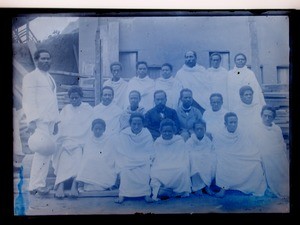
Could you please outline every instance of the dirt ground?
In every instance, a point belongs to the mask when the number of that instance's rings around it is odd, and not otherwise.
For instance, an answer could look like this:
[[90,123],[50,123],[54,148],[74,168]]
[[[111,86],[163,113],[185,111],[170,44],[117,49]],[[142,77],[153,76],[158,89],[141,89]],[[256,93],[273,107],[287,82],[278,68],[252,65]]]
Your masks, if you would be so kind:
[[[216,214],[253,213],[290,213],[290,202],[287,200],[280,199],[268,194],[263,197],[248,196],[236,191],[228,191],[224,198],[218,198],[205,194],[199,197],[192,194],[189,198],[174,198],[152,203],[147,203],[141,198],[133,198],[127,199],[121,204],[114,203],[117,193],[112,191],[109,197],[80,197],[76,199],[65,198],[61,200],[54,198],[53,194],[41,197],[29,194],[27,189],[28,185],[31,161],[33,155],[26,155],[23,161],[23,167],[22,174],[18,173],[14,173],[14,203],[15,215],[37,216],[42,215],[125,215],[148,214],[162,215],[165,214],[171,215],[184,214],[205,214],[212,213]],[[52,171],[50,169],[47,182],[52,185],[55,178]],[[23,175],[23,179],[20,179],[20,175]],[[19,194],[18,190],[22,190]]]

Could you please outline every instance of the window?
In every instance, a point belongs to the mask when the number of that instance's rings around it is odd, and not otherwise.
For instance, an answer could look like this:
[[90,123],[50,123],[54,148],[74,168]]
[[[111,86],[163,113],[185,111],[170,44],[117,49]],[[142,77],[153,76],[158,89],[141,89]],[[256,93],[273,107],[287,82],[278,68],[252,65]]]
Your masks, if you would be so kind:
[[119,57],[120,63],[121,63],[123,68],[122,70],[123,78],[126,80],[128,80],[136,75],[136,64],[138,57],[138,52],[136,51],[124,51],[119,53]]
[[289,84],[289,67],[287,66],[277,66],[277,83],[280,84]]

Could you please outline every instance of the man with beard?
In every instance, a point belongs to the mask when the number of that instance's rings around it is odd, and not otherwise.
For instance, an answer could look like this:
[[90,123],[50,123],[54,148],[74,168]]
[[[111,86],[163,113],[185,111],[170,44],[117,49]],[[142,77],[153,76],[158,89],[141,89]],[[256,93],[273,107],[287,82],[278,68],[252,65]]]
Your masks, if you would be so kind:
[[49,144],[51,149],[46,149],[47,143],[54,143],[53,140],[54,136],[57,132],[57,123],[59,119],[59,113],[56,92],[56,85],[54,80],[48,71],[49,71],[51,64],[51,54],[46,50],[39,50],[34,53],[34,58],[36,69],[25,76],[23,80],[22,94],[23,94],[22,104],[28,125],[28,132],[35,136],[42,134],[46,139],[42,146],[35,137],[35,144],[30,146],[32,151],[34,146],[39,146],[35,151],[31,167],[29,186],[29,191],[32,193],[36,193],[45,194],[49,192],[49,188],[46,187],[46,180],[52,155],[50,152],[54,152],[55,144]]
[[155,140],[161,135],[159,130],[160,128],[160,122],[164,119],[168,118],[173,120],[175,123],[176,129],[175,134],[179,134],[180,128],[180,124],[176,110],[173,109],[166,106],[167,98],[166,92],[162,90],[158,90],[154,92],[154,99],[155,107],[154,107],[148,111],[145,115],[145,127],[147,127],[152,135],[153,139]]

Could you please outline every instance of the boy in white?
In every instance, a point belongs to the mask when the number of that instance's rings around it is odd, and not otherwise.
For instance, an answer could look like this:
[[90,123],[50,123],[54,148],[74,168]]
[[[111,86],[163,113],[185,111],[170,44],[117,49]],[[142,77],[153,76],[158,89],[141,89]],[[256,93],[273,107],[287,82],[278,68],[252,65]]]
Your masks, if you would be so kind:
[[188,153],[186,149],[185,143],[182,137],[178,135],[174,135],[176,129],[174,121],[170,119],[165,119],[161,121],[160,126],[161,137],[157,138],[154,144],[154,148],[155,152],[153,162],[151,168],[151,180],[150,184],[152,189],[152,198],[156,201],[160,200],[159,197],[159,192],[160,188],[166,188],[172,189],[176,196],[188,197],[191,191],[191,187],[189,165],[189,158]]
[[115,157],[114,150],[110,144],[109,139],[104,133],[106,126],[105,121],[99,118],[92,121],[91,131],[83,149],[83,155],[82,160],[80,164],[78,173],[76,178],[77,182],[83,182],[83,191],[103,191],[112,188],[116,183],[117,175],[115,171]]
[[198,119],[200,120],[195,121],[193,126],[194,130],[193,134],[192,134],[190,139],[187,140],[186,144],[189,152],[190,166],[190,171],[192,187],[192,191],[198,196],[202,195],[202,190],[204,189],[208,195],[213,195],[213,191],[209,188],[215,176],[216,164],[216,156],[214,151],[214,147],[212,141],[205,135],[206,131],[206,122],[202,119]]

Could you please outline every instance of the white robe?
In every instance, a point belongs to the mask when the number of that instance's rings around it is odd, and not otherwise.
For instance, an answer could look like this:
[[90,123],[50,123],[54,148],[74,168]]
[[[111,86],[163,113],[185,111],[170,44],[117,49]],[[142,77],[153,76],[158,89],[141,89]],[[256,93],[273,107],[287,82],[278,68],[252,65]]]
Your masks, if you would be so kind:
[[177,109],[180,95],[180,92],[183,87],[179,80],[172,77],[165,79],[161,77],[160,77],[155,80],[155,90],[163,90],[166,92],[167,96],[167,101],[166,106],[171,107],[169,108]]
[[118,106],[113,102],[112,103],[107,106],[106,106],[101,103],[95,106],[94,107],[93,111],[94,111],[93,119],[99,118],[104,120],[106,124],[106,132],[105,130],[106,135],[110,136],[111,135],[119,132],[120,128],[120,124],[119,119],[122,112],[121,108]]
[[203,114],[203,120],[205,120],[206,124],[206,131],[212,134],[213,137],[214,135],[214,134],[218,133],[220,129],[223,129],[224,125],[224,116],[227,112],[228,111],[222,108],[218,111],[212,111],[212,109],[210,109],[206,110]]
[[269,188],[276,196],[281,197],[289,197],[289,162],[288,155],[285,142],[284,141],[281,128],[277,125],[273,123],[271,127],[265,126],[262,122],[256,126],[255,134],[256,136],[255,141],[260,151],[263,166],[267,182]]
[[206,71],[204,67],[197,65],[192,68],[189,67],[185,65],[183,65],[177,72],[175,78],[178,79],[181,84],[182,84],[184,88],[188,88],[192,90],[194,100],[202,106],[205,110],[209,108],[210,107],[210,103],[209,98],[211,92],[211,88],[209,78]]
[[256,103],[256,104],[251,103],[250,105],[246,104],[241,101],[240,100],[240,104],[233,108],[233,113],[234,111],[237,115],[238,117],[238,123],[240,128],[245,130],[249,133],[254,131],[255,133],[255,127],[252,127],[257,123],[261,123],[261,112],[262,106]]
[[188,152],[186,149],[185,143],[182,137],[176,134],[171,140],[165,140],[161,137],[157,138],[154,143],[154,147],[155,153],[153,163],[151,167],[151,185],[153,189],[157,189],[158,182],[161,187],[173,189],[172,190],[177,193],[181,193],[185,192],[190,193],[191,191],[191,186],[189,164],[189,157]]
[[216,69],[212,67],[207,69],[208,76],[210,81],[211,89],[211,94],[214,93],[218,93],[222,94],[223,100],[223,107],[226,109],[228,109],[228,84],[227,86],[228,79],[228,72],[225,68],[221,67],[220,67]]
[[105,134],[98,138],[94,136],[93,132],[91,131],[83,149],[83,154],[76,179],[78,181],[84,182],[84,190],[93,190],[102,191],[112,187],[116,183],[117,175],[115,168],[115,153],[110,142],[108,137]]
[[152,108],[154,107],[154,88],[155,84],[154,80],[150,78],[147,76],[143,78],[141,78],[134,76],[136,77],[133,77],[129,80],[127,89],[126,94],[127,99],[129,95],[129,94],[132,90],[136,90],[140,92],[141,96],[141,100],[139,104],[140,106],[145,108],[145,111],[147,111]]
[[116,169],[120,176],[119,196],[130,197],[135,197],[150,196],[151,192],[150,184],[150,168],[151,158],[153,155],[153,141],[151,133],[145,128],[138,134],[133,134],[130,127],[129,127],[120,132],[120,133],[115,140],[116,146]]
[[[189,153],[190,167],[190,175],[192,179],[192,190],[195,191],[200,190],[206,186],[210,187],[212,181],[215,177],[216,165],[216,155],[214,149],[213,143],[205,134],[202,140],[198,139],[195,134],[192,134],[190,139],[187,140],[186,145]],[[194,176],[198,176],[198,178],[192,177]]]
[[121,78],[117,81],[113,81],[110,79],[109,79],[104,82],[103,87],[105,86],[109,86],[113,88],[114,92],[114,98],[113,100],[117,106],[118,105],[121,109],[125,108],[128,103],[128,96],[126,96],[126,93],[128,82],[126,81],[122,78]]
[[64,106],[60,113],[60,118],[58,138],[57,137],[58,150],[56,154],[54,154],[53,161],[53,165],[56,176],[55,186],[56,185],[69,179],[76,177],[78,170],[78,165],[80,164],[82,157],[82,148],[88,136],[90,129],[92,121],[93,109],[88,103],[82,102],[80,106],[75,107],[70,104]]
[[253,71],[252,71],[245,66],[243,68],[239,68],[235,67],[231,70],[229,71],[228,80],[228,94],[229,106],[229,110],[232,110],[240,101],[240,96],[239,91],[242,86],[248,85],[252,88],[254,92],[253,97],[253,104],[258,104],[262,106],[266,104],[265,101],[264,96],[262,92],[262,89]]
[[255,144],[251,142],[248,136],[241,132],[237,129],[234,133],[229,133],[224,125],[224,128],[215,137],[213,142],[215,147],[217,156],[216,179],[216,185],[227,190],[229,189],[234,190],[238,190],[246,194],[252,194],[258,196],[263,196],[265,192],[266,188],[266,181],[264,175],[259,152]]

